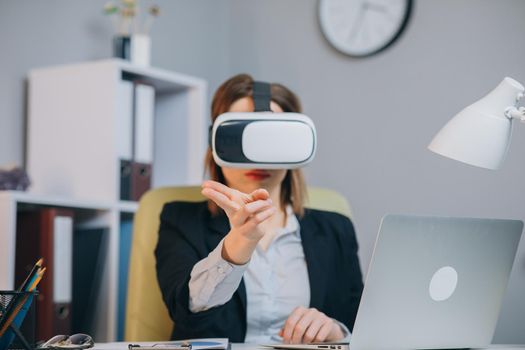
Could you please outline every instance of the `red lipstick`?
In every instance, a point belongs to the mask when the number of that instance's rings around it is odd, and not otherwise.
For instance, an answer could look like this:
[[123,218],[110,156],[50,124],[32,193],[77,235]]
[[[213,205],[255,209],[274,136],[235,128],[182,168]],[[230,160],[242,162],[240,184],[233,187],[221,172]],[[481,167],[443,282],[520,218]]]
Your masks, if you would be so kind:
[[261,181],[271,176],[269,172],[263,170],[255,169],[256,170],[251,170],[246,172],[244,175],[252,180],[259,181]]

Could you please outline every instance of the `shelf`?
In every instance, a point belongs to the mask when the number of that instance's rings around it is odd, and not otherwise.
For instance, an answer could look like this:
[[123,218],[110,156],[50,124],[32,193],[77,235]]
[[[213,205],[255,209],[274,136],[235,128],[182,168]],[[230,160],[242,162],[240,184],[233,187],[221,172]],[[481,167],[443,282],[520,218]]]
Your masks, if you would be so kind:
[[13,191],[0,191],[0,200],[9,200],[17,202],[21,204],[27,204],[39,206],[47,206],[69,208],[95,210],[108,210],[115,209],[121,212],[128,213],[135,213],[138,208],[138,202],[134,201],[120,201],[115,204],[109,202],[93,201],[87,201],[56,196],[52,196],[37,194],[33,194],[29,192]]
[[123,74],[126,78],[139,79],[144,82],[153,85],[157,91],[161,93],[172,92],[187,89],[188,87],[201,88],[206,88],[206,81],[186,75],[172,72],[156,68],[148,67],[138,67],[133,65],[126,60],[112,59],[107,62],[113,62],[121,67]]
[[14,191],[0,191],[0,200],[11,200],[20,203],[47,206],[84,209],[103,210],[109,210],[114,207],[113,203],[100,201],[82,200],[57,196],[37,194],[34,194],[30,192]]
[[153,156],[142,162],[152,165],[151,187],[200,184],[204,170],[203,160],[207,146],[207,82],[199,78],[158,68],[136,66],[120,58],[95,61],[32,69],[28,77],[26,168],[33,181],[28,192],[14,191],[0,191],[0,289],[14,289],[14,281],[17,220],[20,212],[49,207],[67,208],[74,211],[74,229],[91,228],[104,228],[108,230],[109,240],[100,289],[101,295],[95,311],[96,328],[93,333],[97,342],[117,340],[118,280],[122,270],[119,259],[129,254],[128,247],[122,248],[122,239],[131,236],[133,215],[138,209],[138,202],[121,200],[121,160],[135,160],[136,154],[122,150],[122,144],[127,144],[132,133],[128,127],[128,114],[136,124],[136,116],[132,110],[136,91],[129,94],[129,83],[150,85],[154,88],[154,107],[152,144]]
[[37,74],[41,72],[61,72],[65,70],[72,70],[74,71],[88,69],[98,69],[102,67],[118,68],[124,74],[130,77],[137,78],[154,86],[160,93],[187,89],[188,88],[202,88],[206,89],[207,83],[204,79],[197,78],[192,76],[159,68],[138,66],[134,65],[129,61],[117,58],[112,58],[89,62],[85,62],[34,69],[30,71],[29,75]]
[[[150,141],[153,152],[151,159],[142,162],[152,163],[152,187],[199,184],[204,170],[203,161],[207,145],[207,82],[202,79],[157,68],[136,66],[127,61],[119,59],[108,59],[97,61],[34,69],[29,72],[29,84],[27,134],[27,160],[26,168],[32,179],[31,192],[46,195],[59,195],[63,197],[115,203],[119,201],[120,160],[134,157],[131,144],[133,129],[128,122],[132,117],[133,95],[129,93],[128,82],[132,81],[152,86],[154,90],[153,134]],[[124,211],[133,211],[133,206],[124,205]]]

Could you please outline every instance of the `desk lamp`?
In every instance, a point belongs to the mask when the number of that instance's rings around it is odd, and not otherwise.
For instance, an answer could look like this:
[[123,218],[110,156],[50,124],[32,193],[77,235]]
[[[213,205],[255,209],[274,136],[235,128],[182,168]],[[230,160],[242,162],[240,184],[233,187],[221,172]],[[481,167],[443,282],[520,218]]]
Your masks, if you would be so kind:
[[475,166],[495,170],[499,168],[505,158],[510,141],[512,124],[515,118],[525,123],[525,107],[518,107],[519,100],[523,98],[525,89],[522,84],[507,76],[497,87],[484,97],[465,108],[447,123],[436,135],[428,147],[432,151],[443,156]]

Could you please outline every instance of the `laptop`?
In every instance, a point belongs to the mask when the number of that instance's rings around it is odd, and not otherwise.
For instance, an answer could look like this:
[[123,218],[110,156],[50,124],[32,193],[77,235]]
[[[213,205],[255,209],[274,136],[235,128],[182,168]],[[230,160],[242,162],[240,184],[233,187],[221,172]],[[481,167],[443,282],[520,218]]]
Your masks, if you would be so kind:
[[[370,264],[350,343],[350,350],[474,348],[488,346],[491,342],[498,318],[501,305],[523,228],[523,221],[513,220],[412,216],[406,215],[388,215],[383,218]],[[284,349],[325,349],[326,344],[313,344],[292,347],[284,344],[272,345]]]
[[523,228],[523,221],[512,220],[439,217],[425,217],[402,215],[388,215],[383,218],[371,261],[350,343],[351,350],[380,349],[426,349],[486,347],[491,343],[503,298]]

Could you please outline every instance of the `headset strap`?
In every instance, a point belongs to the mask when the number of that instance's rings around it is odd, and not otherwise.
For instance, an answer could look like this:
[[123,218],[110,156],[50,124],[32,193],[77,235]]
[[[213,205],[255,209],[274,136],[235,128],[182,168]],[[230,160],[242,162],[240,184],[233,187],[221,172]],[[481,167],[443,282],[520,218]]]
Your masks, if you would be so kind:
[[254,111],[256,112],[267,111],[271,111],[270,105],[271,97],[271,86],[269,83],[257,81],[253,81],[253,88]]

